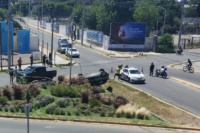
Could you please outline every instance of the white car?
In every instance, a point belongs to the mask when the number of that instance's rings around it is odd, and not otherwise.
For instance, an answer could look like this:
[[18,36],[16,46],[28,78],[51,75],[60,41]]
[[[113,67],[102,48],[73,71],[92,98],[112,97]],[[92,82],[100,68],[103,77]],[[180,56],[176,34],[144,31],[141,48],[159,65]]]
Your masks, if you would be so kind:
[[120,71],[121,77],[120,78],[129,81],[127,82],[136,83],[145,83],[145,77],[142,72],[140,72],[137,68],[131,67],[129,68],[124,68]]
[[69,48],[66,54],[67,56],[72,57],[78,57],[79,59],[80,56],[79,51],[75,48]]

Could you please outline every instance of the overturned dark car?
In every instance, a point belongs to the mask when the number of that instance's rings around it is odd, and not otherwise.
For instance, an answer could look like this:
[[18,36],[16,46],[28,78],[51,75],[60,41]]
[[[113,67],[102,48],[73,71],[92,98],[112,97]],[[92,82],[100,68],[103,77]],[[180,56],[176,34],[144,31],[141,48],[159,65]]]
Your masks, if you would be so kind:
[[85,76],[86,79],[88,79],[88,82],[92,85],[99,85],[105,83],[106,83],[109,78],[109,73],[103,69],[100,69],[99,72],[93,73],[90,74]]

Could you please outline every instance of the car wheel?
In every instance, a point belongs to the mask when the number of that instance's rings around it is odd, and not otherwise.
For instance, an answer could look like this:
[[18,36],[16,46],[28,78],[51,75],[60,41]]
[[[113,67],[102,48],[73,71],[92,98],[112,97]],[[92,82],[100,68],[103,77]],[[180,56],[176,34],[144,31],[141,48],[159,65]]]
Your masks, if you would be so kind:
[[130,84],[131,81],[129,77],[128,76],[128,81]]
[[101,74],[102,77],[106,76],[106,72],[104,71],[102,71]]

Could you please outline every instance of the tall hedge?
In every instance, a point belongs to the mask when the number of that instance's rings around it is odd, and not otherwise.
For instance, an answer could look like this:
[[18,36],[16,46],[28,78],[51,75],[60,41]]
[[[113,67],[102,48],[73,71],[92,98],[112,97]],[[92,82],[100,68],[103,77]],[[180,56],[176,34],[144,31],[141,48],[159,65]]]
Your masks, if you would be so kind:
[[163,53],[174,53],[175,52],[174,47],[173,36],[167,33],[168,34],[165,34],[161,37],[158,39],[158,42],[156,46],[156,52]]

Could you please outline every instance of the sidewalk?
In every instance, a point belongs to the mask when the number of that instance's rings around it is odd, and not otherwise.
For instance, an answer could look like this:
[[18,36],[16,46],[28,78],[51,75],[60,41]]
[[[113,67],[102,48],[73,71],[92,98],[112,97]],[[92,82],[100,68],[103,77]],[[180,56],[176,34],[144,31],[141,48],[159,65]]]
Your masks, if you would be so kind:
[[[84,45],[88,47],[89,49],[89,47],[94,50],[101,53],[102,55],[102,53],[107,56],[115,58],[129,58],[141,56],[159,55],[160,55],[160,53],[150,52],[125,52],[110,50],[104,49],[103,46],[101,47],[94,45],[88,42],[84,42]],[[37,25],[37,21],[35,20],[30,19],[26,18],[26,25],[33,27],[37,29],[38,28]],[[68,38],[64,33],[65,29],[65,28],[61,26],[60,28],[60,32],[62,33],[55,33],[54,31],[54,35],[59,37]],[[51,29],[50,29],[51,27],[50,26],[46,26],[46,29],[40,28],[39,26],[39,30],[43,31],[44,29],[44,32],[51,33]],[[76,40],[75,42],[80,44],[81,40]],[[49,24],[48,22],[47,25]]]
[[[38,52],[34,52],[25,54],[19,54],[15,53],[15,55],[13,57],[13,66],[12,64],[11,68],[14,68],[16,65],[18,68],[17,61],[19,58],[20,56],[22,59],[22,67],[21,65],[22,69],[28,68],[26,67],[30,66],[30,55],[33,54],[34,58],[34,64],[32,65],[37,65],[42,66],[41,57],[41,46],[39,46],[39,50]],[[53,67],[55,67],[61,65],[66,66],[64,65],[69,65],[70,63],[70,61],[66,59],[64,59],[60,57],[58,52],[54,51],[52,57],[53,55],[53,65],[54,63]],[[50,51],[51,53],[51,50],[46,48],[47,47],[44,47],[42,53],[47,55],[46,56],[48,57],[49,53]],[[4,60],[3,62],[3,66],[2,68],[3,70],[7,70],[8,69],[7,65],[7,61]],[[72,64],[77,63],[73,61]],[[5,55],[4,59],[6,57]]]

